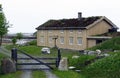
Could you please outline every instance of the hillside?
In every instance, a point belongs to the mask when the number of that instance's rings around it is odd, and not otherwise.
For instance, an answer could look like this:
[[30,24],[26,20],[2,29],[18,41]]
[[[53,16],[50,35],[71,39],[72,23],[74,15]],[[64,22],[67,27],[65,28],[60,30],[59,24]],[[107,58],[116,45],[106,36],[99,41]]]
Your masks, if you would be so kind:
[[113,38],[102,43],[97,45],[97,46],[90,48],[88,49],[93,50],[99,49],[102,50],[120,50],[120,37],[117,37]]

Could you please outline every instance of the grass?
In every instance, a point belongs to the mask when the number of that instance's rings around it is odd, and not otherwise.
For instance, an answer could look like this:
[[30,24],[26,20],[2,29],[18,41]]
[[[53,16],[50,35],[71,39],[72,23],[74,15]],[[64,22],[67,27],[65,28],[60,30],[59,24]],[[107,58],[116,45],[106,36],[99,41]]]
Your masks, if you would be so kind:
[[93,50],[99,49],[102,50],[106,49],[110,50],[108,49],[113,50],[120,50],[120,37],[117,37],[113,38],[102,43],[97,45],[97,46],[90,48],[88,49]]
[[[21,72],[20,71],[18,71],[14,73],[9,73],[9,74],[2,74],[0,73],[0,78],[20,78]],[[9,56],[4,55],[4,54],[0,53],[0,61],[4,58]],[[1,67],[1,62],[0,62],[0,67]],[[1,68],[0,69],[1,70]],[[0,72],[1,72],[1,71]]]
[[84,69],[87,65],[86,62],[94,59],[96,57],[94,56],[86,55],[82,55],[78,58],[74,58],[70,57],[69,60],[69,66],[73,66],[80,70]]
[[21,75],[21,71],[16,71],[18,72],[6,74],[1,75],[3,74],[0,74],[0,78],[21,78],[20,75]]
[[[39,47],[34,45],[26,46],[17,46],[9,45],[4,46],[9,50],[10,50],[15,47],[26,52],[27,53],[31,55],[45,57],[57,57],[58,49],[54,48],[50,48],[51,53],[49,54],[42,54],[41,52],[41,48],[42,50],[43,46]],[[77,51],[71,50],[65,50],[61,49],[61,53],[62,57],[68,57],[74,55],[78,55],[81,54]]]
[[52,72],[54,73],[60,78],[86,78],[84,76],[79,73],[72,71],[61,71],[57,70]]
[[32,74],[33,78],[46,78],[45,72],[41,71],[33,71]]
[[119,55],[120,57],[120,52],[116,53],[114,53],[114,54],[110,56],[99,60],[94,63],[93,63],[87,67],[84,71],[85,75],[89,77],[90,78],[120,78],[120,73],[119,75],[120,71],[120,59]]

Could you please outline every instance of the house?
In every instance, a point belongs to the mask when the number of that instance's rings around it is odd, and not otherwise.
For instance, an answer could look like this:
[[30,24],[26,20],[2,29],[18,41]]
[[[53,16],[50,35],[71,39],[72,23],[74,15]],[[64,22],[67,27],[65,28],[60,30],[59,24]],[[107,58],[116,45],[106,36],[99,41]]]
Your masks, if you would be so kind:
[[[37,30],[37,45],[40,46],[45,46],[52,47],[56,46],[60,48],[69,49],[79,50],[83,50],[90,47],[95,46],[95,45],[100,43],[105,40],[112,38],[107,36],[103,36],[100,34],[102,34],[110,32],[117,32],[118,27],[107,18],[104,16],[95,16],[84,18],[86,17],[82,17],[82,13],[80,11],[78,14],[78,18],[68,19],[54,20],[50,20],[41,25],[36,28]],[[101,35],[101,36],[97,36],[99,35]]]

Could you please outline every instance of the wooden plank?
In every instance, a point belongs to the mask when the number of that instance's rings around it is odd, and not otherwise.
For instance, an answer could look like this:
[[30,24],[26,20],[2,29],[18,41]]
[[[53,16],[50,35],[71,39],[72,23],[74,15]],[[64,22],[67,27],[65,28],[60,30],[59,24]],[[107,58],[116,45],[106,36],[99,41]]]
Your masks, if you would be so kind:
[[[18,65],[44,65],[40,63],[39,63],[15,63]],[[46,63],[44,64],[50,65],[55,65],[57,63]]]
[[52,67],[48,65],[36,58],[24,52],[25,51],[18,50],[19,52],[31,58],[44,65],[50,68],[50,69],[54,69]]
[[[58,58],[37,58],[35,59],[43,60],[56,60]],[[19,60],[35,60],[31,58],[30,58],[16,58]]]
[[52,70],[48,68],[17,68],[17,70],[34,70],[32,71],[37,70]]

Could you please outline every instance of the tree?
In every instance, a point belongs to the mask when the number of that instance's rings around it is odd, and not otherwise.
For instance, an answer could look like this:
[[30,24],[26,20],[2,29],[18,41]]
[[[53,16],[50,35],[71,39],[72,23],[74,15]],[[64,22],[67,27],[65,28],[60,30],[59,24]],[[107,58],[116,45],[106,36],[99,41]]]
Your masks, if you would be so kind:
[[12,40],[13,45],[15,45],[17,41],[16,37],[15,39],[14,37]]
[[4,35],[8,32],[9,24],[7,22],[3,12],[2,11],[2,6],[1,8],[2,5],[0,3],[0,47],[2,44],[2,39]]
[[21,33],[17,33],[16,36],[16,38],[20,40],[21,39],[23,38],[23,34]]

